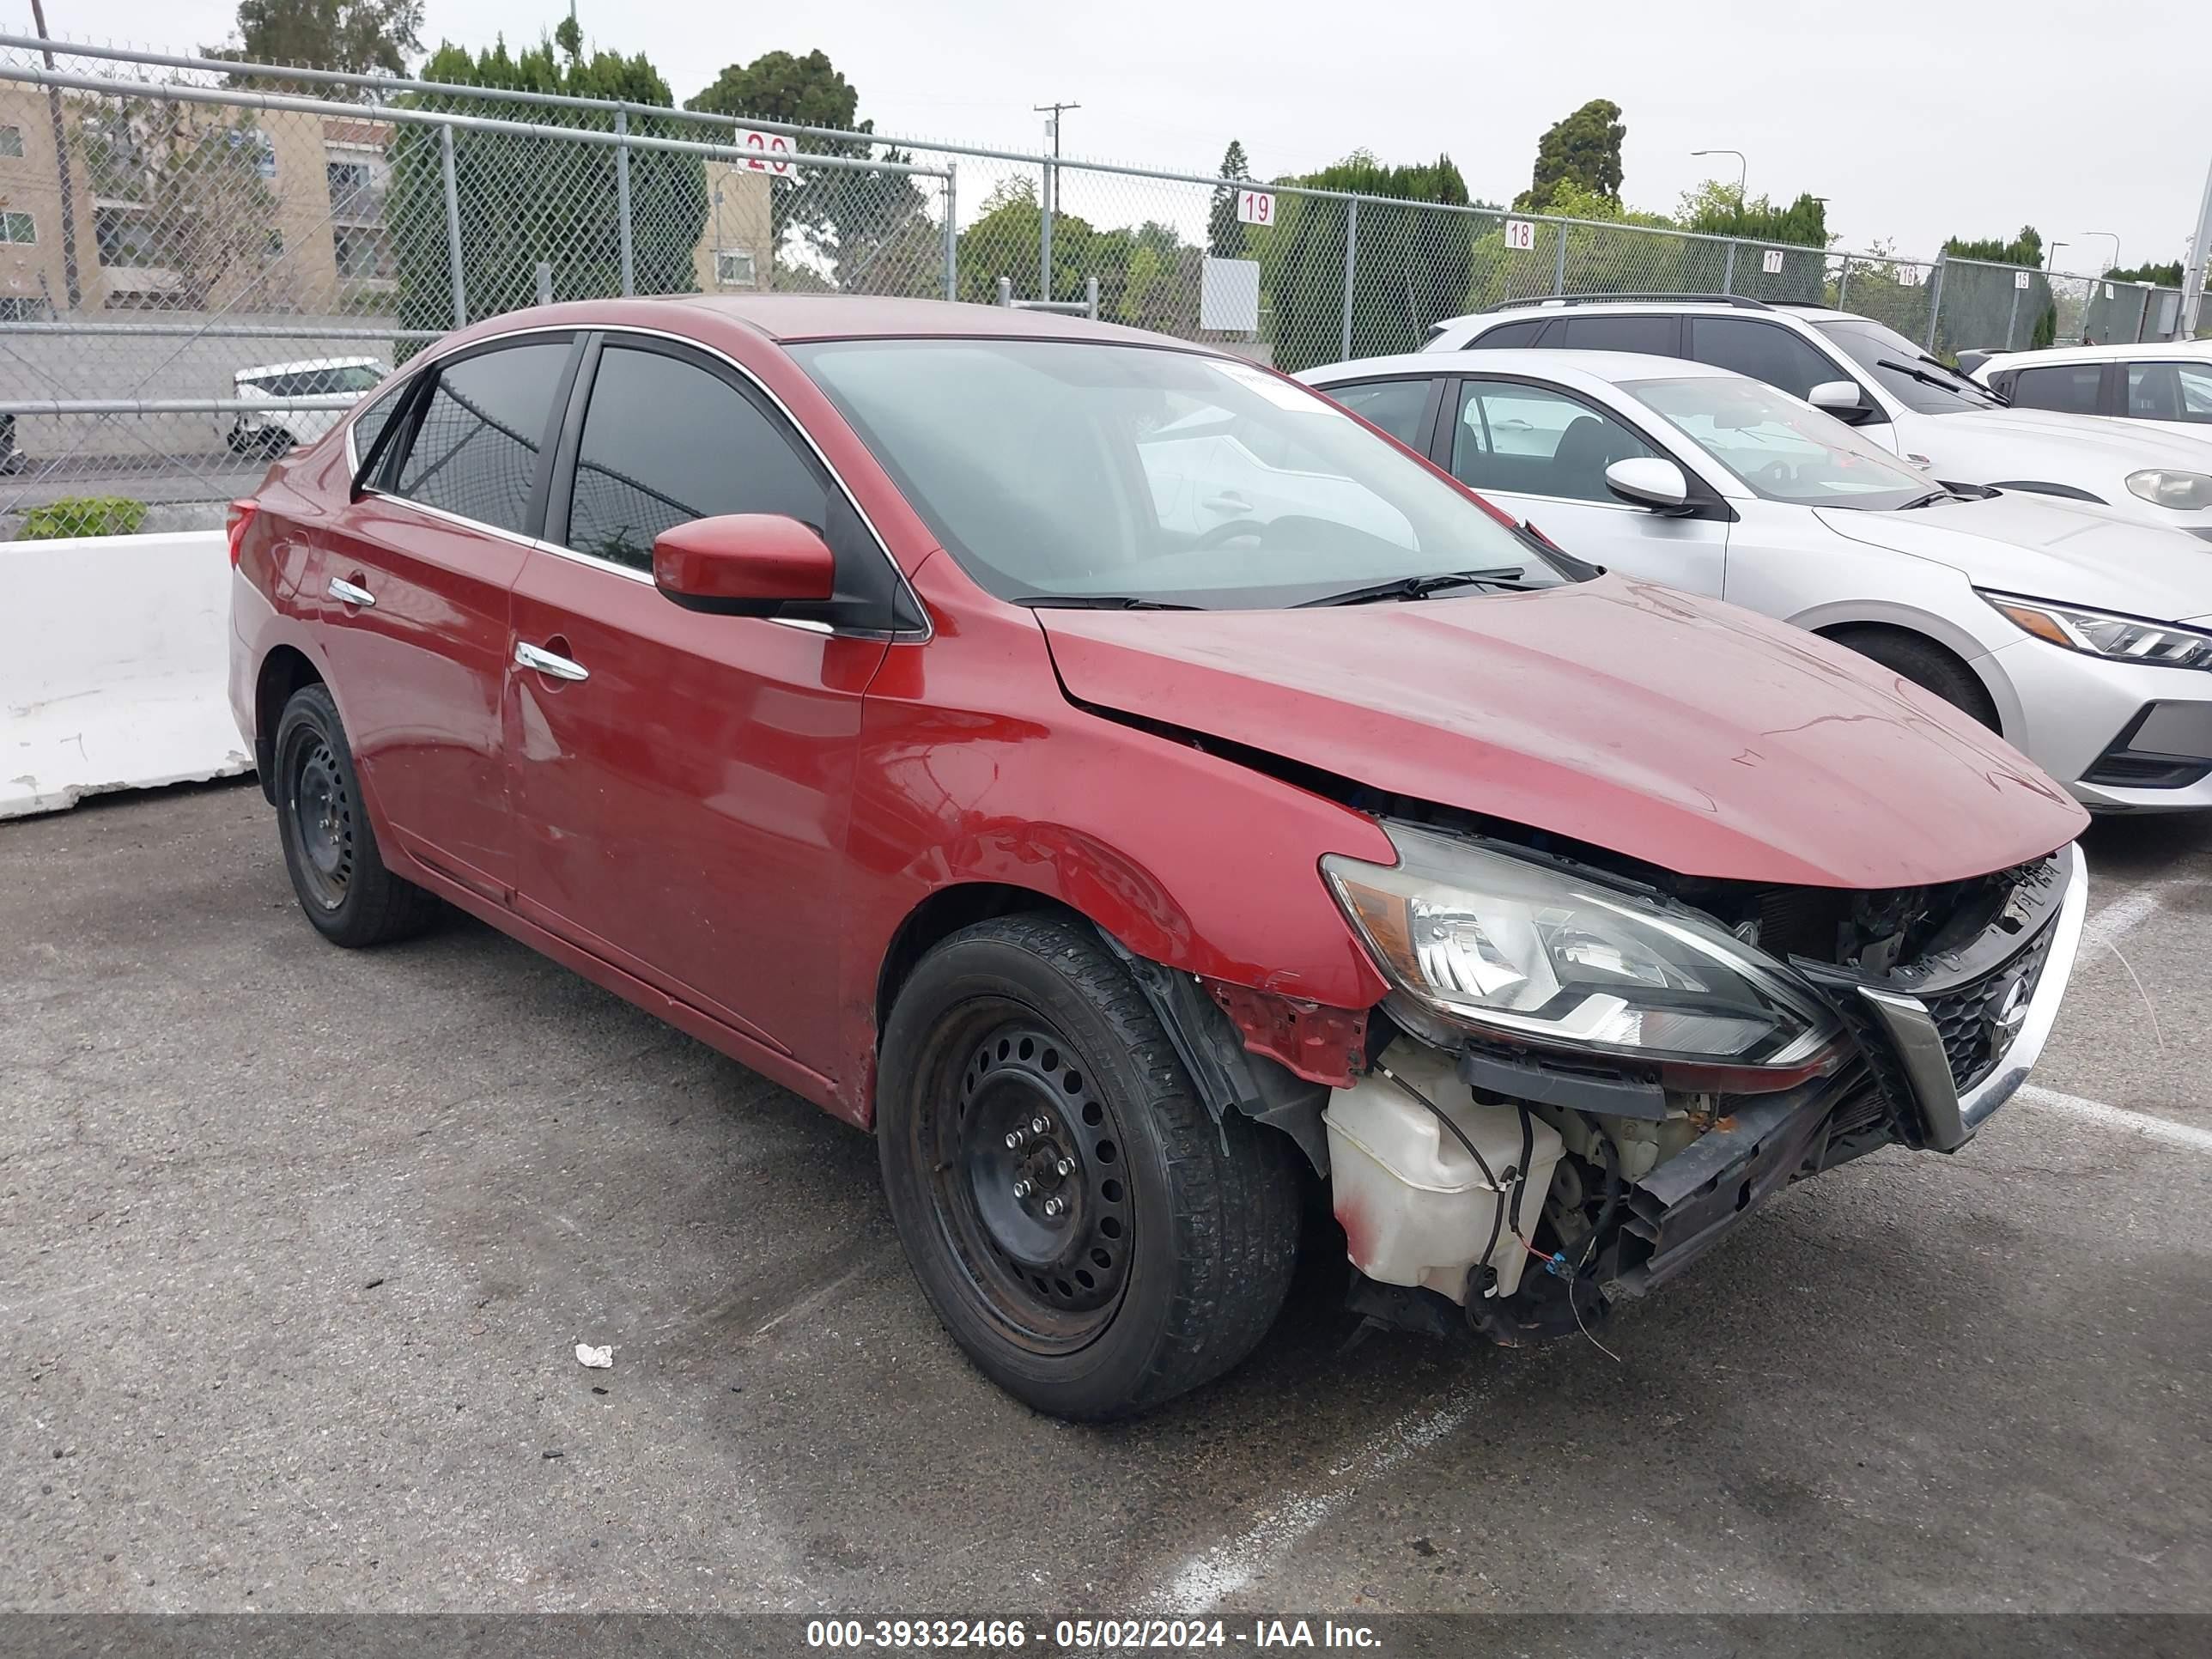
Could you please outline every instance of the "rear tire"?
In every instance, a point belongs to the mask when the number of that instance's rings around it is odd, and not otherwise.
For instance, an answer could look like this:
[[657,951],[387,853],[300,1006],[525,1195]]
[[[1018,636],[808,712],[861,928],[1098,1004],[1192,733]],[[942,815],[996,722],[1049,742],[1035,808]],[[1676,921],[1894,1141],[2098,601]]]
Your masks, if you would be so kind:
[[1928,640],[1900,630],[1878,629],[1844,630],[1829,637],[1948,702],[1994,732],[2002,730],[1988,690],[1969,668],[1950,652]]
[[392,874],[382,862],[366,812],[359,781],[334,702],[322,684],[310,684],[293,694],[280,719],[273,747],[275,794],[285,860],[301,908],[324,937],[343,947],[356,948],[391,942],[419,933],[437,919],[442,906],[434,895]]
[[1034,913],[987,920],[940,942],[915,968],[887,1021],[878,1075],[878,1149],[891,1212],[911,1266],[945,1328],[985,1375],[1038,1411],[1079,1420],[1104,1420],[1143,1411],[1214,1378],[1245,1358],[1273,1322],[1291,1285],[1299,1243],[1301,1184],[1291,1141],[1233,1113],[1218,1125],[1197,1097],[1152,1009],[1126,970],[1086,925]]

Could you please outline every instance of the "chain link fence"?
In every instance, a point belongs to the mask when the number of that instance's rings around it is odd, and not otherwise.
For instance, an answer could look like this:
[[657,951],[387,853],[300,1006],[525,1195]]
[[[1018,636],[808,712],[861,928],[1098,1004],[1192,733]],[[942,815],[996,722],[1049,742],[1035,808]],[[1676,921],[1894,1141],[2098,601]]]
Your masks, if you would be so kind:
[[1929,262],[1233,180],[580,99],[149,53],[0,34],[0,535],[43,502],[115,494],[152,504],[163,524],[215,521],[222,502],[253,487],[270,455],[324,433],[361,392],[448,328],[544,301],[625,295],[833,292],[1048,304],[1182,337],[1212,341],[1283,368],[1418,349],[1436,323],[1476,309],[1562,293],[1727,295],[1835,306],[1881,320],[1935,351],[2166,337],[2180,313],[2178,293],[1954,258]]

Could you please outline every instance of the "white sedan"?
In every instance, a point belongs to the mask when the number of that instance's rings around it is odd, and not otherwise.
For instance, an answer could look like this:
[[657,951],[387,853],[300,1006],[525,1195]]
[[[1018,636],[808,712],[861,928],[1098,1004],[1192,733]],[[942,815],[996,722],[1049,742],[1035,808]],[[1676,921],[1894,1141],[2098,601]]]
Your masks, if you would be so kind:
[[1723,598],[1841,641],[1996,727],[2091,807],[2108,811],[2212,807],[2212,555],[2187,533],[2137,524],[2097,506],[2045,495],[1942,485],[1808,405],[1763,383],[1698,363],[1624,353],[1498,349],[1446,358],[1424,352],[1308,369],[1300,377],[1400,439],[1571,553],[1630,574]]

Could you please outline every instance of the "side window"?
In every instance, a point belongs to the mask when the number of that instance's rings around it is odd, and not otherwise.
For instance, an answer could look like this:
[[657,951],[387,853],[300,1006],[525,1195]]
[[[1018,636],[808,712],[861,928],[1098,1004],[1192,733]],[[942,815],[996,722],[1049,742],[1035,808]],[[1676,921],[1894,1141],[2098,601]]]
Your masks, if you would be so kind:
[[[2091,362],[2021,368],[2014,380],[2010,401],[2017,407],[2094,415],[2099,411],[2099,390],[2103,371],[2102,364]],[[2131,368],[2130,411],[2134,400]]]
[[1504,323],[1487,331],[1468,342],[1465,349],[1515,348],[1533,346],[1547,319],[1540,317]]
[[610,344],[600,356],[579,447],[565,544],[579,551],[641,570],[651,568],[653,540],[663,531],[697,518],[738,513],[785,514],[823,528],[828,485],[763,409],[730,382],[702,365],[657,351]]
[[1698,317],[1690,319],[1690,356],[1695,361],[1723,368],[1764,382],[1801,398],[1808,398],[1814,386],[1826,382],[1853,378],[1808,343],[1782,325],[1732,317]]
[[2137,418],[2212,424],[2212,364],[2160,362],[2128,365],[2127,415]]
[[545,340],[494,349],[438,368],[436,382],[398,472],[394,493],[410,500],[514,533],[525,533],[544,436],[570,349],[568,342]]
[[1426,409],[1431,383],[1425,378],[1381,381],[1331,388],[1330,395],[1338,402],[1410,447],[1420,449],[1424,435],[1420,429]]
[[1679,319],[1672,315],[1626,314],[1609,316],[1570,316],[1545,343],[1572,349],[1617,350],[1671,356],[1678,356]]
[[1450,463],[1455,477],[1477,489],[1606,502],[1615,501],[1604,480],[1606,468],[1618,460],[1652,455],[1654,452],[1633,434],[1610,417],[1557,392],[1524,385],[1469,379],[1460,388]]

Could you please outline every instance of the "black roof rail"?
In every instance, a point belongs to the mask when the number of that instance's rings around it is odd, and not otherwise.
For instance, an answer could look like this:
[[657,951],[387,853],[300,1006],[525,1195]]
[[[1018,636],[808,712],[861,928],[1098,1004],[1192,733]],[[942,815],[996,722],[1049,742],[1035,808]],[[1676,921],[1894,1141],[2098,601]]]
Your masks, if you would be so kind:
[[1583,293],[1565,295],[1545,295],[1502,301],[1485,308],[1483,314],[1507,310],[1607,303],[1705,303],[1753,310],[1774,309],[1773,303],[1741,295],[1691,293]]
[[1775,298],[1764,302],[1771,307],[1836,309],[1830,302],[1823,299]]

